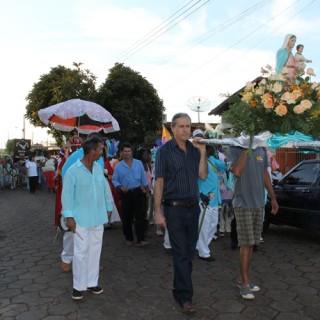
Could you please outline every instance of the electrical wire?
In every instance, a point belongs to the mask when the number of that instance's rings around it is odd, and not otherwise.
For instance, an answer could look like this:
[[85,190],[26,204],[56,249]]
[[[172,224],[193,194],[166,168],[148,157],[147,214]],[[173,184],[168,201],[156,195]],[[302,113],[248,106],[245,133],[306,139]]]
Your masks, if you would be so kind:
[[206,41],[214,36],[220,32],[224,31],[228,28],[232,26],[250,15],[254,13],[258,10],[262,8],[266,5],[274,1],[275,0],[263,0],[255,5],[241,12],[241,13],[222,23],[213,29],[200,39],[191,43],[191,44],[181,51],[179,53],[172,55],[168,58],[158,63],[155,61],[152,63],[157,65],[156,67],[168,62],[173,59],[189,50],[198,45]]
[[[187,6],[195,0],[191,0],[185,5],[170,16],[166,19],[160,24],[145,35],[141,38],[128,47],[128,48],[121,53],[120,54],[120,59],[123,55],[124,56],[131,52],[130,51],[135,49],[145,41],[156,32],[158,32],[159,27],[160,28],[162,29],[162,26],[168,21],[169,21],[168,24],[164,25],[166,26],[171,23],[171,19]],[[197,3],[200,1],[202,0],[198,0]]]
[[[300,14],[315,2],[317,0],[313,0],[310,2],[300,10],[298,11],[287,19],[281,24],[274,29],[264,37],[260,40],[258,41],[252,46],[247,50],[240,55],[239,58],[246,55],[249,52],[267,39],[273,34],[279,30],[279,28],[283,27],[285,25],[294,18]],[[297,1],[282,11],[272,18],[268,20],[265,24],[266,24],[273,20],[284,13],[293,6],[297,4],[300,0],[297,0]],[[232,62],[222,66],[216,71],[222,71],[231,66],[235,64],[237,62]],[[191,90],[195,91],[195,89],[203,87],[203,85],[213,78],[213,76],[211,76],[199,84],[196,88]],[[236,43],[237,44],[246,38],[248,37],[246,36]],[[231,48],[230,46],[229,48],[222,52],[221,55]],[[253,33],[257,31],[255,29],[255,31]],[[251,35],[252,33],[248,34]],[[233,47],[236,45],[232,46]],[[211,59],[210,62],[212,61]]]
[[[236,42],[221,52],[219,53],[209,60],[202,64],[198,67],[192,71],[188,73],[181,78],[183,80],[179,80],[169,86],[170,89],[172,89],[174,85],[175,85],[184,80],[188,78],[196,72],[202,69],[208,65],[210,63],[218,58],[223,55],[231,49],[235,47],[237,45],[242,42],[250,36],[255,33],[259,30],[264,26],[269,23],[276,18],[301,1],[302,0],[298,0],[294,2],[294,3],[287,7],[275,16],[271,18],[266,22],[255,29]],[[306,5],[303,10],[307,7]],[[312,0],[312,2],[314,1],[316,0]]]
[[[195,5],[186,10],[176,18],[172,21],[171,21],[165,26],[156,31],[151,35],[149,36],[144,40],[135,48],[130,51],[133,51],[128,53],[121,59],[124,61],[128,59],[138,52],[140,51],[152,42],[157,39],[165,33],[172,29],[173,28],[179,23],[197,11],[206,4],[212,0],[206,0],[205,2],[177,21],[175,21],[175,20],[195,6]],[[174,24],[167,28],[165,27],[169,25],[174,22]],[[196,3],[199,3],[200,0]],[[164,31],[162,30],[165,29]]]

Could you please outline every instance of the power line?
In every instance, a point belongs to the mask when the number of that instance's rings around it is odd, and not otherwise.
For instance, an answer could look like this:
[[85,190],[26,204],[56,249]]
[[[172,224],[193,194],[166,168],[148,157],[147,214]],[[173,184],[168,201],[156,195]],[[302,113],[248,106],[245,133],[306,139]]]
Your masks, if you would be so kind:
[[[179,18],[184,14],[186,13],[202,0],[198,0],[197,3],[193,5],[175,18],[164,26],[162,27],[158,30],[154,32],[144,40],[139,42],[134,48],[129,51],[133,51],[128,53],[121,59],[126,60],[144,48],[162,35],[170,30],[174,27],[179,23],[197,11],[211,0],[206,0],[204,3],[197,7],[189,13],[182,17],[181,19],[177,20],[177,18]],[[173,23],[175,23],[169,27],[168,26]]]
[[[250,36],[255,33],[264,26],[276,18],[301,1],[302,0],[297,0],[292,4],[282,11],[257,28],[252,31],[236,42],[234,43],[226,49],[215,56],[192,71],[187,74],[182,78],[180,78],[184,80],[192,75],[197,71],[203,68],[213,61],[214,60],[215,60],[226,53],[228,51],[233,48],[244,40]],[[181,81],[182,80],[179,80],[174,83],[176,84],[171,84],[170,87],[171,88],[175,85]],[[307,5],[300,11],[302,11],[309,5]],[[313,2],[317,0],[312,0],[312,2]]]
[[[229,27],[240,21],[248,16],[252,14],[266,5],[270,3],[275,0],[264,0],[245,10],[238,15],[224,22],[216,27],[210,31],[208,35],[204,36],[202,39],[195,41],[192,43],[182,51],[172,56],[165,60],[164,60],[157,64],[158,66],[163,64],[191,49],[197,45],[204,42],[220,32],[224,31]],[[156,63],[156,61],[153,62]]]
[[[155,32],[158,32],[159,27],[160,28],[162,29],[162,27],[168,20],[169,22],[167,25],[171,23],[170,20],[171,19],[187,6],[195,0],[193,0],[189,1],[189,2],[166,19],[160,24],[145,35],[141,38],[135,42],[130,46],[123,52],[120,55],[120,59],[123,55],[124,56],[131,52],[130,51],[135,49],[148,38]],[[198,0],[197,3],[200,1],[202,0]],[[187,10],[189,10],[188,8]]]
[[[280,27],[284,26],[286,24],[298,15],[305,10],[315,2],[317,0],[313,0],[310,2],[300,10],[298,11],[287,19],[281,24],[276,28],[271,31],[273,32],[268,33],[265,37],[258,41],[252,46],[242,54],[239,56],[241,57],[245,55],[264,41],[273,34],[278,31]],[[269,23],[272,20],[282,14],[293,6],[297,4],[300,0],[297,0],[297,1],[278,14],[273,18],[267,21],[265,24]],[[231,66],[237,62],[231,62],[231,63],[222,66],[217,70],[220,71],[227,69],[225,68]],[[196,87],[200,89],[203,85],[203,84],[209,82],[207,81],[213,78],[212,75]],[[245,37],[241,39],[241,41],[246,38],[247,37]],[[248,34],[251,35],[252,33]],[[226,51],[222,52],[225,53],[225,52]],[[197,88],[193,89],[194,90]]]

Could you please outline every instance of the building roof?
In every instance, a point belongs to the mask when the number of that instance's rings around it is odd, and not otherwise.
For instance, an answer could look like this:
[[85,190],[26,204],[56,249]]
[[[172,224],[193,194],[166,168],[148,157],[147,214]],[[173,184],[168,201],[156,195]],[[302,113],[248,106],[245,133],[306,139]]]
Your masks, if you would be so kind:
[[[234,93],[220,104],[215,108],[211,110],[208,114],[209,115],[217,115],[221,116],[223,112],[228,110],[229,108],[229,102],[231,98],[235,95],[238,95],[244,90],[245,86],[243,87]],[[251,82],[255,82],[257,84],[264,78],[260,76],[258,77]]]

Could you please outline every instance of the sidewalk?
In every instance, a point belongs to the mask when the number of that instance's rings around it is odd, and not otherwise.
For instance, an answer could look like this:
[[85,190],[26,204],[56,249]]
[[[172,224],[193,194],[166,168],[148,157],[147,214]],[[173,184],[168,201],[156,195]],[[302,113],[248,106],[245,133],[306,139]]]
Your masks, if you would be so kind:
[[122,320],[172,320],[189,319],[240,320],[244,319],[271,320],[315,320],[320,318],[320,234],[310,233],[296,229],[272,226],[269,232],[264,235],[264,242],[253,256],[252,277],[263,288],[256,295],[255,300],[247,301],[242,299],[235,285],[239,270],[238,250],[230,250],[230,238],[224,237],[212,243],[212,251],[217,261],[210,263],[195,258],[193,271],[194,293],[194,301],[197,305],[197,313],[192,316],[185,316],[174,305],[171,293],[172,283],[172,267],[171,256],[167,255],[162,246],[162,237],[156,236],[154,228],[150,228],[150,245],[146,247],[126,246],[120,225],[105,231],[101,262],[102,269],[99,284],[104,288],[104,294],[97,296],[86,292],[82,302],[76,303],[71,300],[72,282],[72,273],[61,273],[60,267],[61,237],[54,243],[54,207],[55,195],[39,190],[33,195],[24,190],[0,190],[0,319],[43,320],[78,319],[82,320],[99,319]]

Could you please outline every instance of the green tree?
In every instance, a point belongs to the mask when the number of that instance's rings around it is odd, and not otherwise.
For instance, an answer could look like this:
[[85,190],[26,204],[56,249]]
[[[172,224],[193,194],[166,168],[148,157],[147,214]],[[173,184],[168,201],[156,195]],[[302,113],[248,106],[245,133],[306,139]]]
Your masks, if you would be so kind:
[[[49,73],[41,76],[39,82],[35,83],[32,90],[31,90],[26,98],[27,102],[25,117],[35,126],[48,127],[40,121],[38,114],[39,110],[58,103],[71,99],[78,98],[93,101],[96,94],[96,87],[95,89],[96,77],[88,70],[82,70],[81,67],[82,63],[73,63],[74,68],[70,69],[60,65],[51,69]],[[55,129],[49,124],[48,131],[56,140],[58,144],[61,144],[63,133]]]
[[145,136],[157,136],[161,127],[164,109],[163,102],[159,97],[154,87],[143,77],[139,73],[134,71],[130,68],[118,63],[109,70],[109,74],[105,82],[98,88],[97,99],[97,103],[105,107],[117,120],[120,126],[120,131],[112,135],[121,142],[126,141],[132,143],[145,143]]
[[12,156],[14,153],[14,139],[8,139],[6,143],[6,147],[5,152],[10,155]]

